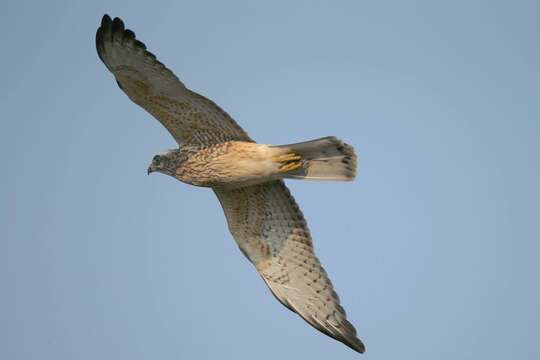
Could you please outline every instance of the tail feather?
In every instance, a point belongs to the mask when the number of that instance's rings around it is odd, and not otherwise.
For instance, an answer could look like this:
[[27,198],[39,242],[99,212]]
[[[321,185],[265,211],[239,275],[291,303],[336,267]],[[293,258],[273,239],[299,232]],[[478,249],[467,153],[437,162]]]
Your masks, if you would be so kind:
[[294,163],[288,163],[282,168],[289,171],[283,171],[283,178],[315,180],[351,181],[355,178],[357,169],[357,157],[352,146],[345,143],[335,137],[326,137],[305,142],[278,146],[276,148],[283,149],[286,156],[280,158],[289,159],[293,159]]

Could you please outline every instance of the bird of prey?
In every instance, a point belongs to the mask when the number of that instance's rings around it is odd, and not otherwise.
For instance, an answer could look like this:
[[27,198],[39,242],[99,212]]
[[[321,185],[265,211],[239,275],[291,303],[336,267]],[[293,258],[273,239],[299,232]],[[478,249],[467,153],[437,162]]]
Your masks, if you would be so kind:
[[357,337],[355,328],[349,321],[329,278],[315,255],[310,233],[301,211],[284,183],[283,179],[337,180],[350,181],[356,176],[356,156],[352,147],[332,136],[300,143],[276,146],[255,143],[248,135],[230,116],[212,101],[190,90],[137,39],[133,31],[125,28],[122,20],[105,15],[96,34],[96,46],[99,57],[114,76],[119,86],[131,100],[153,115],[170,133],[179,145],[179,149],[169,150],[153,157],[147,173],[159,172],[173,177],[185,183],[213,189],[223,208],[229,228],[241,251],[255,267],[275,297],[285,306],[295,312],[316,329],[361,353],[365,351],[364,345]]

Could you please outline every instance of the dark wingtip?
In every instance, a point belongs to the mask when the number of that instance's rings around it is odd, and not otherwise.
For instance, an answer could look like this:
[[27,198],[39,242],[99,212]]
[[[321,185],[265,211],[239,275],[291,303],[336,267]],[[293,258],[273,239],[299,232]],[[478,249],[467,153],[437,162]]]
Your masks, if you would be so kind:
[[363,354],[366,351],[365,346],[360,339],[356,338],[351,341],[346,343],[344,343],[352,349],[358,352]]
[[135,33],[129,29],[125,29],[124,23],[120,18],[116,17],[113,20],[108,14],[104,14],[102,18],[100,26],[96,32],[96,47],[98,54],[99,58],[105,63],[104,56],[105,51],[105,47],[104,43],[112,41],[115,36],[124,41],[135,40]]
[[124,32],[124,38],[123,36],[124,41],[134,41],[136,36],[134,32],[132,30],[128,29],[127,28]]
[[135,40],[135,43],[136,47],[140,48],[144,50],[146,50],[146,45],[142,42],[138,40]]
[[101,25],[102,26],[107,23],[110,23],[112,21],[110,16],[108,14],[104,14],[102,18]]
[[109,15],[108,14],[104,14],[101,21],[100,27],[97,29],[96,34],[96,47],[98,54],[99,58],[104,62],[103,56],[104,50],[104,37],[109,35],[112,21]]
[[[117,17],[116,16],[112,22],[112,31],[113,33],[117,33],[118,32],[123,33],[125,29],[123,21],[119,18]],[[110,21],[110,18],[109,19]]]
[[108,14],[104,14],[102,18],[100,27],[97,30],[95,39],[97,52],[101,61],[108,67],[106,60],[105,62],[106,54],[106,48],[110,48],[104,45],[111,43],[111,46],[118,46],[127,45],[130,47],[134,47],[139,50],[145,52],[149,59],[153,60],[158,66],[164,67],[164,65],[157,61],[156,56],[146,50],[146,45],[142,42],[136,39],[135,33],[129,29],[126,29],[124,23],[120,18],[116,17],[113,20]]
[[96,44],[96,48],[98,55],[102,62],[104,62],[104,60],[102,54],[104,52],[103,37],[102,31],[101,27],[97,29],[96,36],[96,40],[95,38]]

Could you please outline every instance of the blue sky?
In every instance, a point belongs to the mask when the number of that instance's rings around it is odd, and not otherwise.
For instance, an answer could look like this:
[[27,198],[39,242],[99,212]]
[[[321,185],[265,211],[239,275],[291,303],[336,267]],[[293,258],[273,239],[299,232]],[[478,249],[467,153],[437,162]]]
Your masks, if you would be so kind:
[[96,55],[93,36],[103,13],[121,17],[145,44],[190,87],[216,101],[259,142],[283,144],[335,134],[355,147],[360,157],[359,175],[355,183],[288,182],[311,227],[316,249],[367,349],[366,359],[532,359],[540,357],[537,341],[540,319],[539,263],[540,165],[540,4],[536,1],[331,1],[260,2],[248,1],[88,2],[17,2],[3,6],[0,25],[3,48],[0,93],[0,158],[3,167],[0,194],[0,359],[141,359],[274,358],[351,359],[361,356],[319,333],[277,303],[231,239],[220,206],[210,190],[187,186],[163,175],[145,176],[152,155],[175,144],[159,123],[127,99]]

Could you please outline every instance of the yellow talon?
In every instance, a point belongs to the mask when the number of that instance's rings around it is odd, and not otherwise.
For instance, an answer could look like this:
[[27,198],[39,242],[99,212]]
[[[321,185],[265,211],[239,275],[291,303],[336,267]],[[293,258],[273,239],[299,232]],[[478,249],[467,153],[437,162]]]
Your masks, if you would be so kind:
[[301,156],[293,153],[283,155],[274,157],[273,160],[276,162],[285,162],[283,163],[294,161],[301,160]]
[[279,172],[283,173],[286,172],[292,171],[298,169],[302,167],[302,163],[300,162],[293,162],[285,164],[279,168]]

